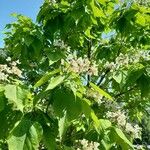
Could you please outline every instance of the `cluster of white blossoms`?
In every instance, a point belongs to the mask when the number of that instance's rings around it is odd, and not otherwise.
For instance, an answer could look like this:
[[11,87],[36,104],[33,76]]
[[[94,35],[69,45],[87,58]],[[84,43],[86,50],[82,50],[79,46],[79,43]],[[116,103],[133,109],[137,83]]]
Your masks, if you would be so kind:
[[108,119],[109,118],[110,118],[112,122],[117,122],[118,125],[122,127],[124,127],[126,124],[126,117],[124,113],[119,110],[115,112],[112,112],[108,111],[106,115]]
[[9,65],[5,64],[0,64],[0,80],[3,81],[8,81],[9,74],[10,75],[18,75],[16,76],[20,77],[22,76],[22,72],[17,66],[17,64],[21,63],[18,61],[12,61],[11,63],[11,58],[9,57],[6,59],[9,63]]
[[142,145],[134,145],[134,149],[137,150],[145,150],[144,146]]
[[73,58],[68,60],[68,64],[69,63],[71,67],[71,71],[72,71],[79,74],[84,73],[88,73],[89,75],[93,75],[98,76],[98,68],[95,62],[91,63],[88,58],[84,58],[80,57],[78,58]]
[[146,5],[150,5],[150,1],[148,0],[134,0],[134,2],[139,4]]
[[103,98],[102,102],[107,110],[111,110],[115,111],[121,108],[120,107],[117,103],[116,103],[105,98]]
[[77,148],[77,150],[99,150],[99,148],[98,148],[100,144],[97,142],[89,141],[85,139],[82,140],[80,140],[76,142],[80,143],[80,148]]
[[112,122],[117,123],[117,125],[123,129],[125,129],[126,132],[130,134],[132,134],[133,138],[140,138],[142,128],[141,128],[136,124],[137,125],[133,125],[127,122],[127,118],[125,114],[119,110],[115,112],[110,112],[109,110],[106,114],[106,117],[110,119]]
[[119,69],[119,68],[126,67],[131,64],[135,64],[139,62],[140,62],[141,59],[146,60],[150,60],[150,51],[146,50],[148,51],[140,50],[142,51],[137,51],[136,53],[130,54],[124,54],[120,53],[120,55],[116,58],[114,62],[109,62],[107,61],[104,66],[105,68],[109,68],[110,70],[110,72],[112,72]]
[[70,48],[63,42],[65,41],[59,40],[55,40],[53,44],[55,47],[59,47],[61,49],[65,49]]

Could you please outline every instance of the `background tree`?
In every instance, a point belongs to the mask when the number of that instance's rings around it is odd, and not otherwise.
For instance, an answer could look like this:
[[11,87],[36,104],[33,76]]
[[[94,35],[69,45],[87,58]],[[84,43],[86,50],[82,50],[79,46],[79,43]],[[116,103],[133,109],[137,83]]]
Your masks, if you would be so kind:
[[1,145],[2,149],[18,150],[23,150],[50,149],[48,150],[62,149],[66,150],[71,149],[102,149],[106,150],[119,149],[125,150],[134,149],[133,143],[142,143],[141,133],[142,129],[141,127],[143,116],[149,115],[150,81],[150,64],[149,47],[150,37],[149,33],[150,23],[150,10],[148,4],[129,1],[107,0],[59,0],[55,1],[45,0],[37,16],[37,23],[33,23],[31,19],[21,15],[13,14],[16,18],[16,22],[6,25],[7,30],[5,41],[5,51],[7,59],[2,59],[0,67],[0,116],[2,132],[0,133]]

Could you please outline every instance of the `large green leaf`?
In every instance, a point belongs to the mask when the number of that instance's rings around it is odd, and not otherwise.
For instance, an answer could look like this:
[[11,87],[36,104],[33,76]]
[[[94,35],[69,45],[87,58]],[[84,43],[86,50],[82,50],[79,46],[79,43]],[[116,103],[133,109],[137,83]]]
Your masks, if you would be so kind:
[[22,150],[24,149],[25,142],[27,135],[28,132],[31,126],[31,121],[25,118],[23,118],[19,123],[13,130],[7,141],[8,143],[9,150],[13,150],[17,149]]
[[5,86],[5,93],[4,91],[5,96],[8,100],[10,102],[14,104],[17,108],[19,110],[23,112],[23,108],[25,107],[25,102],[26,104],[28,94],[29,92],[28,90],[24,89],[17,85],[11,85],[9,84]]
[[41,126],[38,122],[34,122],[36,123],[32,124],[32,126],[31,126],[27,135],[24,147],[24,150],[31,150],[29,149],[33,150],[31,149],[36,150],[37,150],[39,146],[39,142],[41,141],[43,134],[43,130]]
[[113,98],[106,92],[100,88],[96,85],[90,82],[91,87],[95,90],[101,95],[106,97],[107,98],[111,100],[113,100]]
[[47,56],[49,60],[49,65],[51,65],[61,59],[64,58],[64,54],[63,51],[62,51],[59,49],[57,49],[54,51],[50,49],[46,49]]
[[56,144],[54,132],[50,127],[46,126],[44,126],[43,131],[43,141],[48,150],[56,150]]
[[19,123],[13,130],[7,141],[8,143],[9,150],[19,149],[20,150],[37,150],[39,146],[39,142],[41,141],[42,135],[43,133],[42,128],[40,124],[36,122],[32,124],[32,122],[27,118],[23,118]]
[[75,98],[75,97],[73,92],[67,88],[61,88],[57,89],[54,93],[53,98],[54,102],[53,106],[54,108],[55,114],[61,118],[63,117],[64,113],[65,110],[67,114],[67,119],[72,120],[77,119],[78,117],[82,112],[82,104],[80,100],[81,99]]
[[109,128],[111,129],[110,136],[111,136],[111,140],[112,142],[116,142],[118,144],[122,147],[122,149],[126,150],[133,149],[133,146],[131,142],[130,142],[122,131],[121,129],[114,127]]
[[19,111],[13,110],[11,106],[12,105],[8,105],[6,102],[4,109],[0,112],[0,127],[1,125],[0,139],[2,139],[8,137],[8,136],[10,132],[13,128],[16,123],[17,122],[21,119],[22,115],[23,114]]

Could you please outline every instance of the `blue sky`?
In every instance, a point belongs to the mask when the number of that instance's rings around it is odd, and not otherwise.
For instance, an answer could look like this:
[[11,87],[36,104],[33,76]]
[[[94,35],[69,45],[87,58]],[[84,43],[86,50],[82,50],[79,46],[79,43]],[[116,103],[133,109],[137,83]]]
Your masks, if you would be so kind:
[[0,48],[3,47],[3,43],[4,33],[3,35],[5,25],[12,22],[15,19],[9,14],[13,13],[17,13],[25,15],[31,18],[35,21],[37,13],[38,13],[40,5],[41,6],[43,2],[43,0],[1,0],[0,3]]

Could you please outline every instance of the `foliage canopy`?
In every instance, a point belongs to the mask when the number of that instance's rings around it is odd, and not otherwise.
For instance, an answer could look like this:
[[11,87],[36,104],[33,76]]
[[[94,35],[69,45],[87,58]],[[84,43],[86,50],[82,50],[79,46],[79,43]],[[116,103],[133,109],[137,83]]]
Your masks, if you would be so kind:
[[81,149],[85,150],[89,149],[98,150],[122,150],[137,149],[132,145],[138,140],[142,141],[141,130],[142,119],[149,114],[150,98],[150,33],[150,12],[149,3],[145,3],[132,1],[106,0],[45,0],[37,16],[37,22],[35,23],[29,18],[22,15],[13,14],[17,21],[6,25],[6,30],[5,47],[4,51],[6,55],[2,55],[0,59],[0,121],[1,123],[0,142],[1,149],[17,150],[35,150],[44,148],[50,150],[68,150]]

